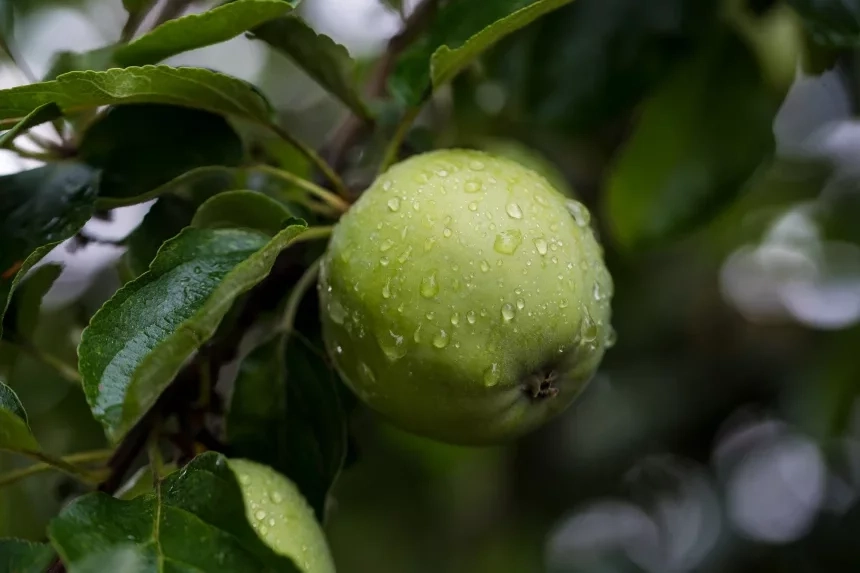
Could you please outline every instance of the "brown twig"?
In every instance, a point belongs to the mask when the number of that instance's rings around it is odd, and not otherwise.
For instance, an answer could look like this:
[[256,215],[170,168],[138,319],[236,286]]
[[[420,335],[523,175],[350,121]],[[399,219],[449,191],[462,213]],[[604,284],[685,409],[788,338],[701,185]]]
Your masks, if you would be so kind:
[[[370,99],[377,99],[385,96],[387,92],[387,81],[396,64],[398,58],[403,52],[418,36],[432,20],[438,7],[438,0],[424,0],[410,15],[406,20],[403,29],[389,40],[385,51],[375,66],[369,77],[365,87],[365,96]],[[327,156],[331,165],[337,170],[341,169],[345,160],[347,151],[374,125],[351,114],[336,131],[329,144]]]

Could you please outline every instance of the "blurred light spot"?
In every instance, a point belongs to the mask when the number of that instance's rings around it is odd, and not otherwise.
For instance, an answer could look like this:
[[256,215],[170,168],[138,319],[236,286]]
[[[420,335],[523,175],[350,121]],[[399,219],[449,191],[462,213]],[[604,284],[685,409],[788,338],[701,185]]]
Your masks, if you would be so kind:
[[[39,77],[45,76],[57,52],[66,51],[83,52],[103,46],[116,38],[106,38],[100,27],[84,11],[53,5],[49,5],[21,22],[20,29],[16,29],[16,39],[19,44],[19,50],[34,73]],[[110,10],[113,3],[98,2],[100,8],[94,12],[106,16],[105,10]]]
[[821,452],[813,441],[792,431],[779,421],[765,420],[755,424],[748,423],[726,435],[715,449],[714,460],[719,473],[725,480],[727,513],[737,529],[753,539],[775,543],[784,543],[800,538],[809,531],[824,500],[827,478],[827,471]]
[[824,157],[834,152],[835,140],[829,141],[834,132],[834,127],[847,120],[853,116],[849,89],[845,79],[838,70],[830,70],[818,76],[806,76],[801,73],[798,74],[774,121],[774,130],[778,155],[785,156]]
[[839,329],[851,326],[860,320],[860,247],[852,243],[836,242],[828,242],[823,245],[821,254],[816,266],[816,272],[810,276],[795,277],[780,286],[780,295],[783,302],[796,320],[813,328],[826,329]]
[[[648,572],[663,573],[691,571],[698,567],[715,546],[721,530],[720,506],[717,497],[704,469],[684,460],[663,456],[648,458],[628,473],[628,482],[639,493],[634,497],[643,498],[641,505],[619,500],[602,500],[589,505],[567,517],[550,536],[547,547],[547,559],[550,569],[569,570],[592,570],[587,566],[617,551],[623,551],[630,560]],[[644,507],[652,508],[649,513]]]
[[551,533],[547,548],[547,562],[550,568],[563,568],[575,566],[599,558],[600,553],[615,550],[627,550],[638,545],[657,545],[659,536],[656,524],[641,508],[623,501],[610,499],[595,502],[568,517]]
[[258,82],[265,66],[266,57],[269,49],[266,44],[261,41],[253,41],[243,37],[237,37],[228,41],[180,54],[165,60],[165,64],[176,66],[190,66],[207,68],[233,76],[252,83]]
[[[378,0],[317,0],[302,5],[304,18],[320,33],[325,34],[346,47],[353,57],[365,57],[374,55],[383,50],[387,41],[402,28],[401,17]],[[415,2],[407,2],[411,6]]]
[[475,91],[475,100],[478,106],[486,113],[490,115],[495,115],[502,111],[506,102],[507,96],[503,86],[500,83],[492,81],[487,81],[480,84]]

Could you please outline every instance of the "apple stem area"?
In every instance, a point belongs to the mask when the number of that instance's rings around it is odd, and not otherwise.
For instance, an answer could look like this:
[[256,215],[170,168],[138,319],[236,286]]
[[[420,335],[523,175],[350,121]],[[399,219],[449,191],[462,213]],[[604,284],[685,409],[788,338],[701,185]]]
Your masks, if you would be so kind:
[[555,397],[559,391],[554,385],[558,377],[558,372],[554,369],[547,370],[542,369],[526,377],[524,384],[523,389],[533,400],[537,401]]

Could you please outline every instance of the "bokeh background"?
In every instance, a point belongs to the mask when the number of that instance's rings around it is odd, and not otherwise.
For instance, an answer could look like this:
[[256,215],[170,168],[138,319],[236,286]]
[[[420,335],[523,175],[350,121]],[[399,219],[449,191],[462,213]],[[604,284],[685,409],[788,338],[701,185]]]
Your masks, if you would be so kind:
[[[767,0],[580,0],[508,39],[433,101],[410,138],[414,148],[461,145],[524,145],[544,155],[592,212],[615,280],[614,323],[619,340],[575,407],[545,428],[513,444],[485,449],[451,447],[403,434],[360,408],[351,422],[356,455],[338,483],[327,529],[339,572],[530,573],[836,572],[860,570],[860,412],[857,401],[860,377],[860,124],[854,119],[860,78],[855,49],[825,50],[786,2]],[[115,242],[59,247],[46,261],[67,264],[30,326],[57,363],[72,363],[83,324],[120,282],[115,266],[123,252],[122,241],[150,207],[145,205],[115,211],[111,220],[92,220],[87,234]],[[260,85],[295,134],[322,146],[347,112],[283,57],[244,37],[169,61],[217,69]],[[120,0],[0,0],[20,55],[36,78],[46,74],[57,51],[94,49],[116,39],[125,17]],[[90,415],[79,386],[42,362],[0,344],[0,368],[29,411],[32,428],[46,449],[59,453],[102,447],[105,438]],[[415,4],[372,0],[304,0],[301,15],[369,66]],[[61,475],[45,474],[0,490],[0,535],[40,539],[46,524],[77,487]],[[708,75],[707,92],[696,109],[669,108],[638,150],[637,169],[620,170],[618,159],[652,102],[666,86],[694,84],[699,73]],[[729,30],[753,57],[774,106],[745,107],[759,92],[737,92],[739,62],[697,57],[718,30]],[[615,185],[648,187],[651,169],[672,160],[680,162],[669,194],[617,205],[609,194]],[[638,217],[652,217],[656,231],[634,245],[622,226]],[[661,233],[663,217],[686,208],[696,209],[684,227]],[[0,150],[0,175],[38,165]],[[22,73],[0,59],[0,88],[27,83]],[[690,201],[691,195],[715,187],[719,201]],[[749,145],[763,121],[770,146]],[[10,470],[23,462],[3,454],[0,469]],[[361,179],[361,152],[350,163]],[[188,10],[202,10],[210,4],[196,1]],[[750,132],[733,128],[741,118]]]

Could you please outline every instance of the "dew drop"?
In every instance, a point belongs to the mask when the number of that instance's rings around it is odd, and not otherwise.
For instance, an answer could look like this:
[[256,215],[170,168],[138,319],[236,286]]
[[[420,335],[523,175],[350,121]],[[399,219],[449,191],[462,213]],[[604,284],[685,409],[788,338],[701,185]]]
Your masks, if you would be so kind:
[[282,503],[283,499],[283,496],[278,492],[270,492],[270,498],[273,502],[277,504]]
[[500,380],[501,376],[501,371],[497,363],[493,363],[491,366],[484,371],[483,379],[486,387],[492,387],[498,384]]
[[388,208],[393,212],[397,212],[400,208],[400,199],[396,197],[391,197],[387,202]]
[[574,200],[567,200],[565,204],[568,210],[573,217],[577,225],[581,227],[584,227],[588,225],[590,221],[590,215],[587,209],[580,203]]
[[274,518],[270,518],[268,522],[268,523],[270,527],[274,527],[276,525],[276,521]]
[[432,342],[434,347],[441,349],[447,347],[450,341],[450,338],[448,334],[444,329],[440,329],[439,333],[435,335]]
[[415,343],[419,343],[421,336],[420,338],[421,325],[419,325],[416,329],[413,334],[413,339]]
[[546,241],[542,238],[538,238],[533,241],[538,252],[542,256],[547,253],[547,245]]
[[509,303],[504,303],[501,308],[501,313],[502,317],[505,322],[510,322],[515,316],[515,311],[513,306]]
[[384,256],[380,258],[380,264],[383,266],[388,266],[390,262],[389,258]]
[[534,197],[537,203],[538,203],[543,206],[547,206],[548,204],[547,200],[541,195],[539,194],[535,194]]
[[261,521],[266,518],[267,514],[266,511],[262,510],[258,510],[255,514],[256,519]]
[[468,180],[464,185],[464,191],[467,193],[475,193],[480,192],[483,186],[481,182],[476,180]]
[[246,474],[241,474],[240,477],[240,481],[241,483],[246,485],[250,483],[250,476]]
[[584,315],[580,329],[582,340],[586,342],[592,342],[597,338],[598,332],[598,327],[591,316],[587,309],[584,309]]
[[388,299],[391,297],[390,280],[391,279],[387,280],[383,288],[382,289],[382,294],[383,298]]
[[617,333],[613,327],[609,325],[607,330],[605,339],[604,343],[607,349],[611,348],[616,345],[617,339]]
[[412,252],[413,249],[410,245],[397,259],[399,263],[404,263],[410,256]]
[[555,264],[559,263],[558,262],[558,258],[555,256],[554,255],[551,259],[551,261]]
[[520,298],[516,300],[516,305],[519,310],[523,310],[525,306],[525,301],[521,298]]
[[413,201],[412,206],[413,210],[415,211],[419,211],[420,209],[420,203],[417,201]]
[[379,248],[381,252],[386,252],[391,249],[394,245],[394,242],[388,239],[386,239],[381,243]]
[[451,237],[452,233],[452,231],[450,228],[446,227],[443,231],[443,236],[447,238]]
[[423,278],[420,287],[420,294],[426,298],[433,298],[438,294],[440,289],[436,274],[435,272]]
[[426,240],[424,244],[424,248],[425,252],[427,252],[431,250],[435,244],[436,243],[436,239],[435,237],[431,237]]
[[431,311],[425,314],[425,318],[432,321],[435,317],[435,313]]
[[260,526],[259,530],[260,534],[264,535],[264,536],[268,534],[269,530],[267,526],[263,525],[264,526]]
[[474,325],[476,322],[476,313],[473,311],[468,311],[466,315],[467,320],[469,323]]
[[383,183],[382,187],[384,191],[389,191],[392,186],[392,182],[391,180],[387,180]]
[[450,321],[453,326],[457,326],[458,325],[460,321],[460,317],[459,313],[455,312],[451,315]]
[[478,205],[477,203],[473,201],[468,204],[468,208],[469,210],[474,212],[477,211],[478,207]]
[[519,230],[511,229],[497,234],[494,244],[494,250],[499,253],[509,255],[514,254],[522,242],[522,234]]
[[332,321],[339,325],[343,324],[346,316],[346,312],[344,308],[340,302],[336,299],[332,299],[329,303],[328,308],[330,318],[331,317]]
[[511,218],[518,219],[522,219],[523,215],[522,209],[520,207],[517,203],[513,202],[506,205],[506,212]]
[[482,272],[487,272],[490,270],[490,266],[487,260],[482,260],[480,264],[480,268]]
[[368,365],[363,362],[360,362],[359,367],[359,372],[362,377],[367,382],[372,384],[376,383],[376,379],[374,374]]
[[557,232],[559,228],[559,227],[558,223],[552,223],[550,226],[550,231],[555,232]]
[[388,360],[393,362],[405,356],[407,351],[404,342],[404,337],[390,330],[386,333],[382,333],[378,338],[379,345]]
[[469,164],[469,168],[473,170],[474,171],[480,171],[484,170],[485,166],[486,165],[482,162],[477,160],[472,160]]
[[559,305],[561,309],[567,308],[569,304],[567,300],[568,299],[562,299],[560,300]]
[[603,294],[601,290],[600,284],[599,282],[595,282],[593,287],[593,291],[592,293],[595,301],[599,301],[603,299]]

